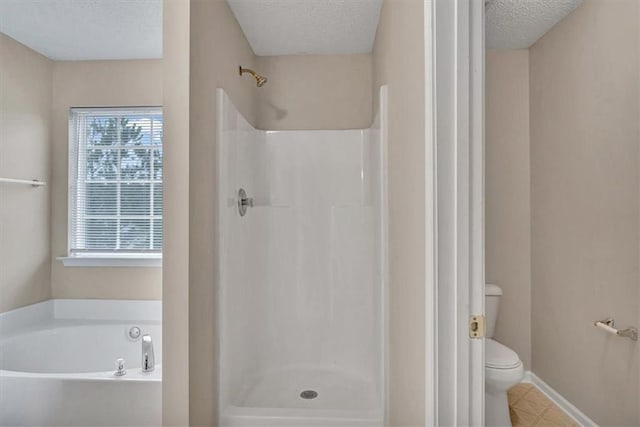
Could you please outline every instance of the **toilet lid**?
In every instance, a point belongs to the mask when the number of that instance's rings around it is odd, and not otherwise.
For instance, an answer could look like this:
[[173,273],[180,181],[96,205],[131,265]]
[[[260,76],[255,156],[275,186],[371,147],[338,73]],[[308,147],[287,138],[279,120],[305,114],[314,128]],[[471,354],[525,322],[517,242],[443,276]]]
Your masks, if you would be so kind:
[[518,356],[514,351],[492,339],[486,339],[485,346],[485,366],[494,369],[510,369],[519,366],[521,362]]

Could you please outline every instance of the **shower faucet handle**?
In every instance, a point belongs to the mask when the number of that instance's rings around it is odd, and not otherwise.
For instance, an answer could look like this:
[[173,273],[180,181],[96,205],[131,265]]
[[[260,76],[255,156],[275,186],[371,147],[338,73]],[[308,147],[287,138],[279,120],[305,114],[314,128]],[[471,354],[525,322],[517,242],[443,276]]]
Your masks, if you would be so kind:
[[253,207],[254,205],[254,203],[253,198],[247,197],[246,197],[242,199],[241,198],[240,202],[242,206]]
[[244,216],[246,214],[248,206],[249,207],[253,207],[254,203],[253,198],[248,197],[246,191],[242,188],[240,188],[238,192],[238,211],[240,215],[240,216]]

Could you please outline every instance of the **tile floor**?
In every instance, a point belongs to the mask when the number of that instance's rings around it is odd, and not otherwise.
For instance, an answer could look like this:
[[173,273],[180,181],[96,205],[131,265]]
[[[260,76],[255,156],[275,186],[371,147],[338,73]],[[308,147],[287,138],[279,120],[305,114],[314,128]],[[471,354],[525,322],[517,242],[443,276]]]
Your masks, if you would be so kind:
[[508,393],[509,408],[513,427],[579,427],[576,423],[533,385],[529,383],[520,383],[511,388]]

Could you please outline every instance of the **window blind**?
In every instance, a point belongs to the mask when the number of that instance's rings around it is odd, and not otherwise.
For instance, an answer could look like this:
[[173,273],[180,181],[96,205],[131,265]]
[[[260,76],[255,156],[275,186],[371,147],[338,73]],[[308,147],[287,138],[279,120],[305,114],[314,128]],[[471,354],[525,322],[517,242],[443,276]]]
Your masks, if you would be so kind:
[[148,108],[72,108],[70,113],[69,200],[69,255],[116,254],[148,255],[161,254],[163,237],[162,203],[163,197],[163,120],[161,107]]

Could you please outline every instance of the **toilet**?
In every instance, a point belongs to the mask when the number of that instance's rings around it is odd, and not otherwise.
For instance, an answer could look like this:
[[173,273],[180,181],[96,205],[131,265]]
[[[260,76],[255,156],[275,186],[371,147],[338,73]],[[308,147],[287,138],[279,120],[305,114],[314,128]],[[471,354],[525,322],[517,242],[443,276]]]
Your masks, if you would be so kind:
[[500,287],[494,284],[486,284],[485,289],[486,327],[485,356],[485,426],[511,426],[507,396],[507,390],[522,380],[524,376],[524,367],[518,355],[511,349],[493,339],[502,291]]

